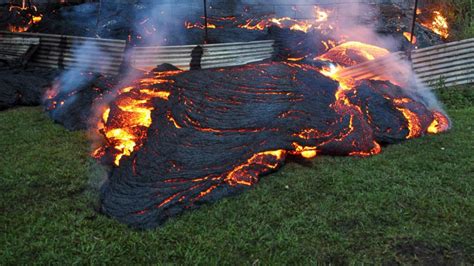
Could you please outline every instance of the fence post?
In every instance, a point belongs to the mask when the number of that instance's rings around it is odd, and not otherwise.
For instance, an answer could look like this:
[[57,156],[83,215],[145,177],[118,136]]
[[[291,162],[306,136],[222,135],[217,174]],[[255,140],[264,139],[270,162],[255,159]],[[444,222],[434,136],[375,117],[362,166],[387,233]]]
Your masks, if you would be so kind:
[[417,14],[418,4],[418,0],[415,0],[413,16],[412,21],[412,25],[410,39],[410,44],[414,44],[413,43],[415,32],[416,24]]
[[203,1],[204,13],[204,20],[205,30],[204,43],[209,43],[208,34],[208,22],[207,5],[207,0],[205,0]]

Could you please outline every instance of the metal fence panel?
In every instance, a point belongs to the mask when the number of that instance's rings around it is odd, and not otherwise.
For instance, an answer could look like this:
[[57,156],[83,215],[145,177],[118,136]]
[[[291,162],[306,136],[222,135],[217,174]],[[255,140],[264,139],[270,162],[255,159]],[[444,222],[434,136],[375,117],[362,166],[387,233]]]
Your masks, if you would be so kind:
[[123,62],[126,40],[102,39],[50,34],[30,33],[22,33],[0,32],[0,39],[10,37],[26,37],[39,38],[40,42],[38,49],[31,59],[29,65],[34,66],[54,68],[62,68],[66,69],[79,68],[90,71],[113,75],[118,73]]

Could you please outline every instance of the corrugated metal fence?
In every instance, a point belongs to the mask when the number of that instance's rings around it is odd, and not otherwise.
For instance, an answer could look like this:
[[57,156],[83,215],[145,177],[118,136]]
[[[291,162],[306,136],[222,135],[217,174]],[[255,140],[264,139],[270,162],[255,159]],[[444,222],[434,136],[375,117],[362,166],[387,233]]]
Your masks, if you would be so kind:
[[29,65],[42,67],[66,69],[75,68],[79,68],[85,71],[90,71],[113,75],[118,73],[123,61],[124,51],[125,51],[126,41],[122,40],[102,39],[60,35],[33,33],[22,33],[0,32],[0,38],[14,36],[40,38],[40,43],[38,49],[31,59]]
[[[31,58],[30,65],[44,67],[69,69],[74,67],[86,71],[92,71],[107,74],[117,74],[123,64],[126,46],[126,42],[122,40],[101,39],[58,35],[31,33],[20,33],[0,32],[0,39],[7,37],[11,39],[16,36],[41,39],[36,53]],[[212,68],[242,65],[271,58],[274,51],[274,41],[270,40],[234,43],[198,45],[138,47],[130,48],[130,62],[133,67],[140,69],[149,70],[161,64],[166,63],[172,64],[183,70],[188,70],[193,65],[203,68]],[[428,85],[432,85],[441,81],[447,86],[474,83],[474,38],[416,50],[412,54],[413,68],[421,80]],[[382,74],[384,70],[391,68],[390,64],[395,60],[406,58],[403,53],[395,53],[388,57],[376,60],[345,69],[338,74],[342,76],[350,76],[359,79],[366,79]]]
[[412,55],[413,68],[421,80],[422,81],[427,84],[432,84],[441,81],[447,86],[460,85],[474,82],[474,39],[468,39],[462,41],[454,42],[436,46],[415,50]]
[[0,60],[20,65],[23,65],[27,63],[31,56],[35,51],[40,42],[40,38],[32,38],[14,37],[9,38],[0,38]]
[[191,65],[200,65],[201,68],[212,68],[233,66],[242,65],[271,58],[274,50],[274,41],[269,40],[263,41],[246,42],[215,44],[195,45],[177,46],[168,46],[138,47],[132,48],[130,60],[132,66],[138,69],[148,70],[164,63],[169,63],[183,70],[189,70]]
[[[78,68],[84,71],[89,71],[115,75],[119,72],[124,60],[126,45],[126,40],[103,39],[35,33],[22,33],[0,32],[0,38],[19,36],[20,37],[33,37],[41,40],[37,51],[31,59],[29,65],[34,66],[65,69]],[[243,65],[271,58],[274,50],[274,40],[265,40],[264,41],[244,42],[217,44],[170,46],[132,47],[129,52],[130,64],[137,69],[150,70],[161,64],[166,63],[172,64],[181,69],[188,70],[194,65],[203,68],[211,68]]]
[[381,58],[376,59],[372,61],[369,61],[346,68],[339,71],[337,75],[342,78],[352,78],[356,80],[371,79],[378,77],[384,77],[388,71],[394,71],[394,62],[406,59],[406,54],[402,52],[398,52],[387,55]]

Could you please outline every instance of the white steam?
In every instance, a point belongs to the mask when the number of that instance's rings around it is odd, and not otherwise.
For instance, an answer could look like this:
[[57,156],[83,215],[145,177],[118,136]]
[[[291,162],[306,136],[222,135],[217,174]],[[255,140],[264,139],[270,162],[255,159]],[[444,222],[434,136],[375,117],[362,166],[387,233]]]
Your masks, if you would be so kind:
[[63,71],[53,83],[53,87],[47,94],[57,97],[62,101],[52,112],[53,117],[56,113],[60,113],[62,110],[75,102],[77,97],[76,92],[88,86],[91,81],[91,76],[87,74],[91,72],[100,73],[105,71],[110,67],[112,60],[108,54],[103,51],[94,41],[85,41],[84,43],[76,45],[71,49],[72,55],[69,59],[66,55],[70,52],[66,49],[63,55],[59,55],[60,59],[67,69]]
[[[346,41],[357,41],[382,47],[387,49],[392,52],[397,50],[400,45],[400,40],[390,36],[383,36],[376,32],[376,25],[375,21],[381,17],[377,9],[370,5],[358,3],[345,3],[340,5],[336,5],[337,19],[337,29],[334,33],[333,38],[337,39],[343,36]],[[433,110],[443,111],[442,106],[430,88],[419,80],[412,67],[412,63],[405,59],[401,59],[393,56],[390,65],[379,69],[381,76],[386,77],[399,85],[412,96],[419,99],[429,108]]]

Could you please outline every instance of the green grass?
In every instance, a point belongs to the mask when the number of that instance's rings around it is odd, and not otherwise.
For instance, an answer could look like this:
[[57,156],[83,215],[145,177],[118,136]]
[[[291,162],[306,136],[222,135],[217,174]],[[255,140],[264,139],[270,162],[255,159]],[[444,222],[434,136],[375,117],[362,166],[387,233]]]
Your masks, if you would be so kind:
[[266,177],[254,188],[236,197],[224,199],[217,203],[169,220],[163,227],[150,231],[135,231],[95,212],[97,182],[105,174],[88,157],[89,146],[85,132],[67,132],[61,126],[53,124],[39,108],[21,108],[0,112],[0,264],[53,263],[57,264],[86,263],[102,264],[113,263],[246,264],[302,264],[318,262],[474,262],[474,171],[473,158],[474,108],[470,106],[448,110],[454,121],[454,129],[446,134],[427,137],[384,148],[382,155],[366,158],[319,157],[308,163],[288,163],[281,171]]

